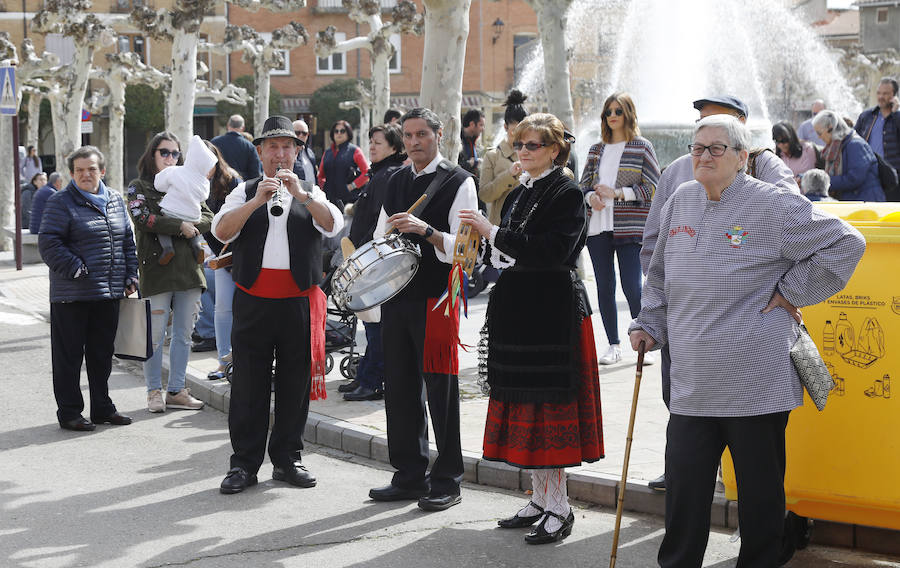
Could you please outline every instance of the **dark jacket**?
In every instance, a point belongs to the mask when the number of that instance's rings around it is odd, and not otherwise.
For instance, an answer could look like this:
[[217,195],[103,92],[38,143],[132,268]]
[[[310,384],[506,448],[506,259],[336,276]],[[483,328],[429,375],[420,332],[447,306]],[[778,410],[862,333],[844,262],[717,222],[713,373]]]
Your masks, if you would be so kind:
[[360,149],[352,143],[346,142],[338,146],[332,145],[323,155],[317,177],[318,184],[332,203],[337,204],[341,203],[345,204],[354,202],[357,197],[356,192],[351,193],[346,186],[352,182],[357,189],[362,187],[367,181],[368,164]]
[[372,165],[368,173],[370,180],[360,191],[359,198],[354,204],[353,219],[349,234],[349,238],[357,248],[373,239],[373,235],[388,187],[388,180],[393,172],[403,165],[403,158],[398,154],[394,154]]
[[38,234],[40,230],[44,208],[49,197],[58,191],[54,187],[48,183],[41,188],[34,194],[31,205],[31,212],[29,222],[29,229],[32,234]]
[[[297,158],[294,163],[293,168],[294,173],[302,180],[308,181],[312,183],[316,183],[316,179],[318,172],[316,156],[314,151],[308,146],[304,146],[300,151]],[[305,172],[302,163],[302,159],[304,156],[308,159],[312,167],[313,175],[312,179],[306,180],[305,177]]]
[[[138,267],[135,245],[131,226],[126,215],[124,201],[118,192],[107,188],[109,196],[105,212],[86,199],[76,187],[73,181],[66,188],[53,194],[46,202],[39,239],[39,247],[42,258],[50,269],[50,302],[95,301],[122,298],[129,280],[138,278]],[[87,273],[75,277],[81,266],[87,267]]]
[[36,195],[37,189],[33,184],[29,183],[22,187],[20,197],[20,209],[21,225],[22,229],[28,229],[30,226],[31,211],[34,197]]
[[254,145],[237,132],[230,131],[225,134],[214,138],[211,141],[221,152],[226,162],[239,173],[242,179],[246,180],[260,176],[262,172],[262,168],[260,160]]
[[[138,258],[140,263],[140,286],[142,294],[147,297],[165,292],[182,291],[200,287],[207,288],[202,265],[198,264],[189,240],[182,237],[180,227],[183,220],[173,217],[168,217],[162,214],[159,203],[165,194],[156,190],[152,181],[138,178],[130,182],[127,192],[128,209],[134,224]],[[167,265],[160,265],[158,261],[162,248],[157,237],[158,232],[172,236],[175,253],[174,257]],[[213,215],[205,203],[201,203],[201,222],[194,224],[201,233],[209,232]]]
[[837,199],[844,201],[885,201],[885,196],[880,183],[877,160],[874,153],[868,143],[855,133],[851,131],[842,141],[841,153],[842,175],[831,175],[830,192],[835,195]]
[[[883,125],[883,137],[884,157],[887,162],[897,170],[900,171],[900,111],[896,111],[889,114],[885,119]],[[867,143],[871,135],[870,131],[880,110],[878,106],[862,111],[858,118],[855,127],[856,131]]]

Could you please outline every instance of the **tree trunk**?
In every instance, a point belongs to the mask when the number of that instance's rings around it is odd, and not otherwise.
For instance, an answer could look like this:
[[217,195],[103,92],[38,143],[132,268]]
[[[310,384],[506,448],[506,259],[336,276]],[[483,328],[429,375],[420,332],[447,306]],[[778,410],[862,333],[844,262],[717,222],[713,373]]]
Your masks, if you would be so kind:
[[124,194],[124,127],[125,105],[125,81],[118,73],[108,78],[107,83],[110,92],[109,107],[109,156],[107,156],[107,185],[112,188]]
[[571,0],[528,0],[537,13],[537,19],[543,52],[545,87],[549,112],[559,118],[569,130],[574,128],[574,116],[570,85],[569,68],[565,41],[566,37],[567,13]]
[[47,95],[51,105],[51,111],[55,140],[55,153],[58,172],[63,175],[65,182],[70,177],[66,163],[66,157],[81,146],[81,121],[83,104],[91,68],[91,63],[93,55],[93,47],[82,47],[75,50],[73,63],[69,66],[74,76],[71,81],[61,83]]
[[42,98],[40,95],[32,91],[29,94],[29,99],[27,107],[28,118],[27,129],[24,146],[34,145],[40,155],[39,123],[40,105]]
[[[11,120],[3,114],[0,118],[0,156],[5,156],[0,162],[0,227],[11,227],[15,225],[14,208],[15,190],[13,153],[19,150],[13,147],[12,138]],[[14,242],[3,234],[0,237],[0,251],[11,250]]]
[[386,111],[390,108],[390,69],[389,69],[391,54],[389,50],[385,49],[381,49],[371,53],[372,61],[372,92],[373,98],[372,119],[376,124],[380,124]]
[[257,63],[254,67],[254,71],[256,90],[254,101],[254,127],[256,136],[261,134],[265,121],[268,117],[270,97],[270,69],[265,63],[263,58],[257,58]]
[[452,161],[456,160],[460,150],[461,112],[462,84],[466,43],[469,31],[469,11],[472,0],[424,0],[425,10],[425,44],[423,56],[422,86],[420,96],[420,104],[436,112],[444,124],[440,151],[444,157]]
[[174,34],[172,53],[173,62],[171,90],[167,97],[166,106],[166,128],[177,136],[182,146],[182,150],[186,151],[193,132],[193,115],[197,74],[197,56],[198,34],[185,32],[181,29],[175,29]]

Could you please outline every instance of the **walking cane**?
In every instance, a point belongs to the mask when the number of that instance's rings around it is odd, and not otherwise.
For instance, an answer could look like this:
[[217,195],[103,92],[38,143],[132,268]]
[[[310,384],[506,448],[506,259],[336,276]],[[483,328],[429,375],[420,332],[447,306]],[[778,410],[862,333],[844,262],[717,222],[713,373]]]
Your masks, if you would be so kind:
[[619,535],[624,502],[624,496],[631,449],[638,398],[642,376],[642,369],[646,345],[644,341],[641,341],[638,348],[638,357],[636,371],[633,397],[625,449],[623,468],[618,495],[615,527],[610,558],[610,568],[615,568],[617,552]]

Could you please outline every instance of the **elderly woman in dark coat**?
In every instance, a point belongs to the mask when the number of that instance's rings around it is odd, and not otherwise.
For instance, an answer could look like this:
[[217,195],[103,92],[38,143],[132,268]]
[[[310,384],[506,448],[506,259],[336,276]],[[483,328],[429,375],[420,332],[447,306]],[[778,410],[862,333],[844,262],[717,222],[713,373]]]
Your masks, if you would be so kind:
[[565,468],[604,458],[598,368],[592,327],[583,286],[574,269],[586,239],[586,210],[581,190],[563,172],[573,139],[555,116],[535,113],[524,118],[515,130],[513,144],[525,173],[508,217],[497,227],[476,211],[461,211],[460,220],[471,225],[489,242],[485,256],[494,267],[504,269],[491,294],[480,351],[485,379],[490,386],[490,400],[484,436],[484,458],[532,470],[532,500],[514,515],[499,522],[501,528],[525,527],[539,523],[524,539],[529,545],[561,541],[573,531],[574,515],[567,499]]
[[745,172],[750,137],[747,129],[734,117],[715,114],[698,122],[691,150],[695,180],[681,185],[663,209],[659,234],[644,287],[641,312],[629,328],[633,348],[644,342],[649,349],[669,343],[672,358],[670,416],[667,432],[665,534],[658,557],[660,567],[700,567],[708,538],[711,505],[719,460],[726,445],[730,448],[735,466],[742,543],[737,566],[778,566],[784,515],[785,431],[790,411],[803,403],[802,388],[788,352],[797,338],[796,308],[821,302],[844,288],[866,247],[863,237],[845,222],[818,210],[804,197],[748,176]]
[[826,110],[817,114],[813,121],[813,128],[826,144],[824,151],[825,170],[830,176],[830,189],[832,196],[843,201],[885,201],[885,196],[880,182],[877,159],[869,144],[848,125],[834,111]]
[[[107,187],[101,179],[105,173],[105,158],[95,146],[83,146],[66,158],[72,180],[67,187],[53,194],[47,201],[43,213],[39,239],[40,254],[50,270],[51,342],[54,392],[58,408],[57,417],[61,428],[78,431],[92,431],[97,423],[128,425],[132,418],[120,414],[107,393],[118,321],[119,300],[136,289],[138,281],[138,263],[133,235],[121,194]],[[83,417],[84,402],[79,384],[82,361],[86,363],[91,405],[89,421]]]

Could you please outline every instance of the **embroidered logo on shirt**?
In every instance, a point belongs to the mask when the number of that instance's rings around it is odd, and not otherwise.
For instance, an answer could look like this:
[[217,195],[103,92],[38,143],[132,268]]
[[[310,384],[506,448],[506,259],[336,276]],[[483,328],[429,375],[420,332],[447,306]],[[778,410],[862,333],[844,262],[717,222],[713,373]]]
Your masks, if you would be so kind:
[[687,225],[683,225],[670,229],[669,233],[669,237],[673,237],[680,233],[685,233],[692,237],[694,237],[696,233],[695,229],[692,227]]
[[731,248],[739,248],[747,239],[747,235],[750,233],[739,226],[735,226],[731,231],[726,231],[725,236],[729,240]]

